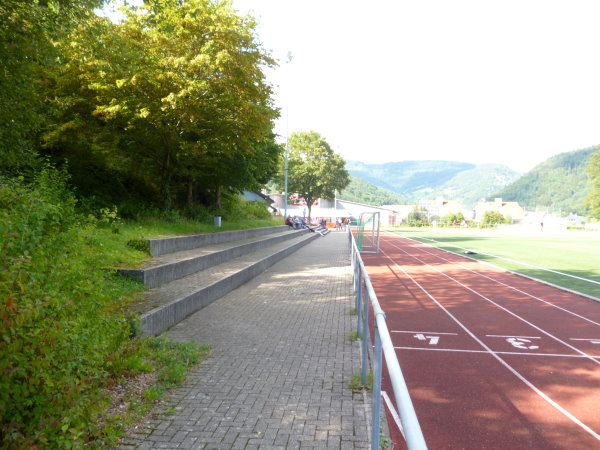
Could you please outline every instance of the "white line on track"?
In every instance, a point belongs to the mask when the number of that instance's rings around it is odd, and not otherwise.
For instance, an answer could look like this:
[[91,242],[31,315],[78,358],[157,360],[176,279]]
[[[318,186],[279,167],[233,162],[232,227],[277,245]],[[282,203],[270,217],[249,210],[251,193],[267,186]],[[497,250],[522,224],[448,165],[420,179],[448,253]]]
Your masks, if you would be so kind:
[[[580,350],[572,345],[549,332],[532,323],[489,298],[440,270],[415,256],[411,255],[407,252],[396,245],[390,243],[391,246],[401,251],[421,264],[430,268],[467,290],[471,292],[490,303],[501,309],[510,315],[530,326],[543,334],[569,348],[575,352],[588,357],[593,362],[600,365],[600,361]],[[394,264],[410,277],[407,273],[390,258],[386,253],[382,251]]]
[[[474,270],[467,267],[462,264],[455,261],[452,261],[443,257],[438,254],[422,249],[421,251],[449,263],[456,265],[456,266],[489,280],[508,288],[541,302],[586,321],[595,325],[600,326],[600,323],[562,307],[529,293],[491,277],[483,273]],[[439,251],[446,251],[444,250],[404,236],[400,236],[403,238],[413,242],[426,245]],[[490,264],[484,261],[477,261],[480,263]],[[458,257],[461,255],[450,253]]]
[[[457,318],[449,311],[436,299],[419,283],[390,257],[385,251],[381,250],[382,254],[391,261],[391,263],[399,269],[441,309],[460,327],[474,340],[502,365],[520,380],[557,410],[595,438],[600,441],[600,435],[568,411],[553,400],[546,394],[538,388],[499,356],[473,333]],[[409,254],[401,249],[404,253]]]
[[486,337],[490,337],[509,338],[517,338],[536,339],[541,339],[541,337],[524,336],[510,335],[486,335]]
[[458,333],[449,333],[422,331],[400,331],[392,330],[389,332],[396,333],[420,333],[425,334],[444,335],[458,335]]
[[[411,350],[424,351],[434,351],[462,353],[490,354],[490,352],[483,350],[454,349],[446,348],[418,347],[398,346],[394,346],[395,349]],[[491,352],[497,355],[505,355],[528,356],[540,356],[568,358],[587,358],[581,355],[565,354],[537,353],[493,351]]]
[[406,439],[399,415],[393,405],[387,393],[387,392],[382,390],[381,395],[393,418],[404,439]]
[[[600,282],[593,280],[569,274],[539,266],[508,258],[503,257],[479,251],[476,252],[476,253],[494,258],[516,263],[524,266],[542,270],[557,274],[568,277],[574,278],[579,280],[596,284],[600,285]],[[420,239],[427,240],[441,244],[457,248],[468,251],[469,249],[464,248],[456,245],[446,243],[432,239],[428,238],[421,237]]]

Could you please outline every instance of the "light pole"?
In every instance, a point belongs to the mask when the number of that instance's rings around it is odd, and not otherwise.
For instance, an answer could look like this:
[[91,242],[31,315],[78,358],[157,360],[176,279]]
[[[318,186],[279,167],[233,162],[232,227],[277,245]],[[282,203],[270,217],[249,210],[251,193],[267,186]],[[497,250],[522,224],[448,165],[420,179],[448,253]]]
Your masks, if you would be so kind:
[[292,60],[292,56],[291,52],[287,52],[286,65],[288,65],[287,72],[288,87],[287,85],[288,92],[286,94],[286,142],[285,151],[284,174],[284,178],[285,192],[284,191],[285,200],[284,198],[285,203],[284,218],[288,218],[288,165],[289,143],[289,91],[290,87],[289,64]]

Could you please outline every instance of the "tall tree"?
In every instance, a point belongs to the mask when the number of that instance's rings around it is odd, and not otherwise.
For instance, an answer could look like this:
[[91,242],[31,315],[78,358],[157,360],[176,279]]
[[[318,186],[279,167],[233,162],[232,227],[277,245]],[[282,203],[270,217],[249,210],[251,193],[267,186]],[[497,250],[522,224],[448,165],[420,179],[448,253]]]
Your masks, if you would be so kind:
[[307,202],[309,217],[311,216],[311,207],[318,198],[334,199],[336,190],[343,190],[350,182],[349,174],[345,167],[345,162],[342,157],[334,153],[330,146],[319,133],[312,131],[308,132],[297,132],[291,134],[288,141],[289,151],[289,172],[288,179],[289,191],[296,193]]
[[591,154],[587,169],[587,173],[592,185],[590,192],[586,200],[586,202],[590,208],[589,213],[593,218],[600,218],[600,146],[599,150]]
[[55,127],[46,135],[48,148],[66,149],[61,140],[67,133],[83,136],[78,130],[86,130],[90,124],[103,132],[92,135],[84,147],[93,155],[90,159],[103,161],[111,170],[137,175],[158,194],[164,209],[169,209],[175,198],[192,203],[195,189],[213,193],[215,202],[223,189],[234,191],[252,187],[271,173],[269,167],[276,164],[279,148],[274,145],[273,122],[279,113],[272,105],[272,89],[265,79],[262,69],[275,63],[255,40],[253,19],[238,16],[228,2],[205,0],[147,0],[142,8],[129,7],[124,22],[115,25],[105,18],[95,18],[62,46],[65,57],[64,71],[55,84],[67,88],[52,100],[65,108]]
[[101,5],[103,0],[3,0],[0,5],[0,75],[0,172],[13,174],[32,164],[36,155],[34,142],[37,133],[45,123],[47,111],[42,101],[43,91],[41,80],[43,73],[52,70],[57,64],[57,56],[53,43],[64,36],[81,20],[93,14],[93,8]]

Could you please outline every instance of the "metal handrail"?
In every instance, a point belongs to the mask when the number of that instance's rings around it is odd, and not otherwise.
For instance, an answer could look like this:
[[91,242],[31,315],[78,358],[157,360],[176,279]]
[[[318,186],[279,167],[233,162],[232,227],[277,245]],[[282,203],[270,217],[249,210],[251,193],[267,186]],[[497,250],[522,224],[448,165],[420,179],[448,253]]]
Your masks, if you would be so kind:
[[354,290],[356,294],[356,310],[358,314],[358,334],[361,338],[362,359],[361,364],[361,373],[362,383],[366,384],[368,365],[369,339],[370,335],[368,318],[369,310],[369,301],[373,310],[375,327],[374,332],[375,344],[372,358],[373,368],[373,412],[371,436],[371,448],[375,450],[379,448],[380,432],[381,395],[382,353],[385,359],[402,427],[402,432],[409,450],[423,450],[427,448],[397,357],[396,352],[393,346],[385,318],[385,314],[380,305],[361,257],[352,232],[349,230],[352,252],[351,258],[354,284]]

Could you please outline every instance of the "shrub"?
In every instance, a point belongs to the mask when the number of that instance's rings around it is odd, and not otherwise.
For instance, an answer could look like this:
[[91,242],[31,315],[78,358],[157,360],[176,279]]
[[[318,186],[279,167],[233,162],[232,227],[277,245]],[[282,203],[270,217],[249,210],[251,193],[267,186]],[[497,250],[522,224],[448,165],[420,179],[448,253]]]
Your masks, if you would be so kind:
[[97,249],[86,243],[85,234],[95,226],[95,221],[79,215],[76,210],[76,199],[68,188],[66,173],[46,165],[28,186],[21,180],[0,179],[0,319],[3,323],[0,332],[0,447],[71,447],[81,444],[100,405],[99,397],[94,390],[109,374],[111,361],[119,359],[122,345],[129,337],[129,323],[115,300],[132,290],[130,282],[99,269]]
[[221,214],[225,220],[232,221],[263,219],[268,219],[272,217],[265,204],[261,202],[255,202],[242,200],[238,197],[230,197],[224,202]]
[[484,212],[483,218],[481,223],[482,227],[492,227],[496,226],[505,222],[505,219],[502,214],[497,211],[488,210]]

